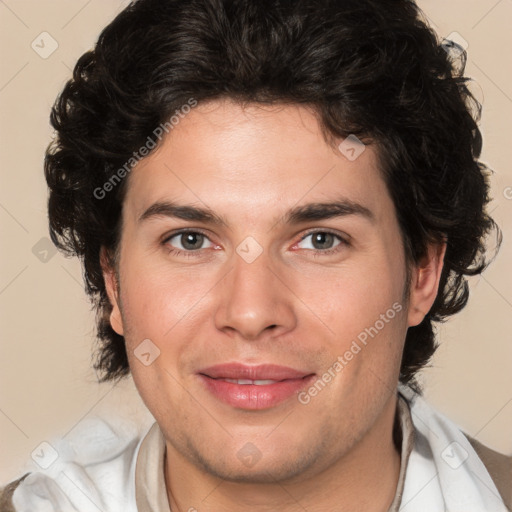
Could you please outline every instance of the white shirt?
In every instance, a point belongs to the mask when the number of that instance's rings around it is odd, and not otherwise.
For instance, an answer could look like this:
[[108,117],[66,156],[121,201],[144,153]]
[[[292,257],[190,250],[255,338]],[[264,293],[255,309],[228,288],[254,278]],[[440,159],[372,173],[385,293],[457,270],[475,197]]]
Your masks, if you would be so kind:
[[[51,443],[59,457],[45,469],[39,468],[34,464],[30,473],[13,493],[13,503],[17,512],[170,512],[164,478],[165,440],[156,422],[143,436],[137,435],[137,429],[124,424],[114,425],[100,419],[90,419],[81,423],[67,439]],[[482,462],[461,430],[449,420],[426,403],[424,399],[406,387],[400,385],[397,415],[402,432],[401,469],[395,497],[389,512],[507,512],[496,487]]]

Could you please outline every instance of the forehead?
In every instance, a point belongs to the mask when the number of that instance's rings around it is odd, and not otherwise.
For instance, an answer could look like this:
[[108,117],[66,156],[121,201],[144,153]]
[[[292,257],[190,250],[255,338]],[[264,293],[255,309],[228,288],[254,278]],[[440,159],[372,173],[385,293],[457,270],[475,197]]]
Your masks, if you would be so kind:
[[355,147],[358,153],[363,149],[357,158],[339,149],[337,144],[329,144],[325,139],[315,113],[309,108],[296,105],[243,105],[227,100],[219,100],[196,106],[176,124],[157,150],[136,165],[130,176],[125,205],[135,215],[141,215],[151,204],[170,200],[188,204],[206,203],[213,211],[237,212],[245,222],[256,213],[262,215],[309,202],[337,200],[341,197],[353,202],[361,203],[377,215],[383,215],[391,207],[390,198],[378,167],[377,151],[374,145]]

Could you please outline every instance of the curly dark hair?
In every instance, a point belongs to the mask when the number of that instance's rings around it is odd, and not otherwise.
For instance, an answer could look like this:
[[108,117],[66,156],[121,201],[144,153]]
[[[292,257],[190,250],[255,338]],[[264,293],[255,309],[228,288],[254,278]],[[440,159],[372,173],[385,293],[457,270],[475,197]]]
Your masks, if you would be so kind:
[[446,241],[447,247],[438,296],[422,323],[408,329],[399,380],[416,386],[415,373],[427,364],[437,347],[434,324],[463,309],[470,294],[466,277],[481,273],[486,265],[485,236],[498,227],[484,209],[489,201],[488,170],[479,159],[482,140],[477,124],[481,108],[468,89],[468,78],[464,77],[465,53],[441,44],[413,0],[141,0],[131,3],[103,30],[94,49],[83,54],[53,108],[50,120],[57,133],[46,153],[45,172],[49,190],[49,224],[53,242],[68,255],[77,255],[83,262],[86,290],[96,307],[99,348],[95,365],[103,380],[118,379],[129,372],[124,338],[113,331],[108,320],[112,308],[107,296],[100,261],[101,247],[114,256],[118,245],[121,209],[128,173],[120,171],[157,128],[192,98],[199,103],[224,97],[240,102],[304,104],[315,109],[327,140],[352,135],[377,145],[381,168],[396,209],[408,264],[420,261],[429,243]]

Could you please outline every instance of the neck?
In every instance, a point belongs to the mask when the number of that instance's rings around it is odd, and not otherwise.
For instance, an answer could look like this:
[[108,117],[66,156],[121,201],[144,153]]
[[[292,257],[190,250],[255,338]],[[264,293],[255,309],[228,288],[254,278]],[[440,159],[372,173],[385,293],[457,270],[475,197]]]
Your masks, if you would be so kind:
[[203,512],[236,512],[240,510],[251,512],[268,512],[273,511],[290,512],[300,510],[316,511],[335,510],[342,512],[354,512],[362,510],[366,512],[387,512],[394,498],[400,471],[400,455],[393,441],[393,430],[397,404],[396,396],[392,395],[381,415],[370,430],[342,458],[326,469],[312,477],[291,482],[277,482],[273,484],[257,484],[228,482],[206,474],[181,457],[167,443],[166,472],[166,483],[171,512],[193,512],[197,509]]

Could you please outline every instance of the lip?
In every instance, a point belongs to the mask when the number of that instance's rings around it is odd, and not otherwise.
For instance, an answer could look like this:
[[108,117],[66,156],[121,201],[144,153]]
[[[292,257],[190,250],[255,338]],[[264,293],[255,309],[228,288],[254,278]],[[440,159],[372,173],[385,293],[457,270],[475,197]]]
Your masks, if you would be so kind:
[[[288,399],[307,386],[314,377],[314,373],[299,370],[283,366],[271,364],[264,364],[252,366],[239,363],[227,363],[206,368],[199,371],[198,375],[210,393],[216,398],[238,409],[253,410],[260,410],[272,408]],[[257,384],[229,382],[223,379],[249,381],[262,381],[271,380],[276,382],[270,383]]]

